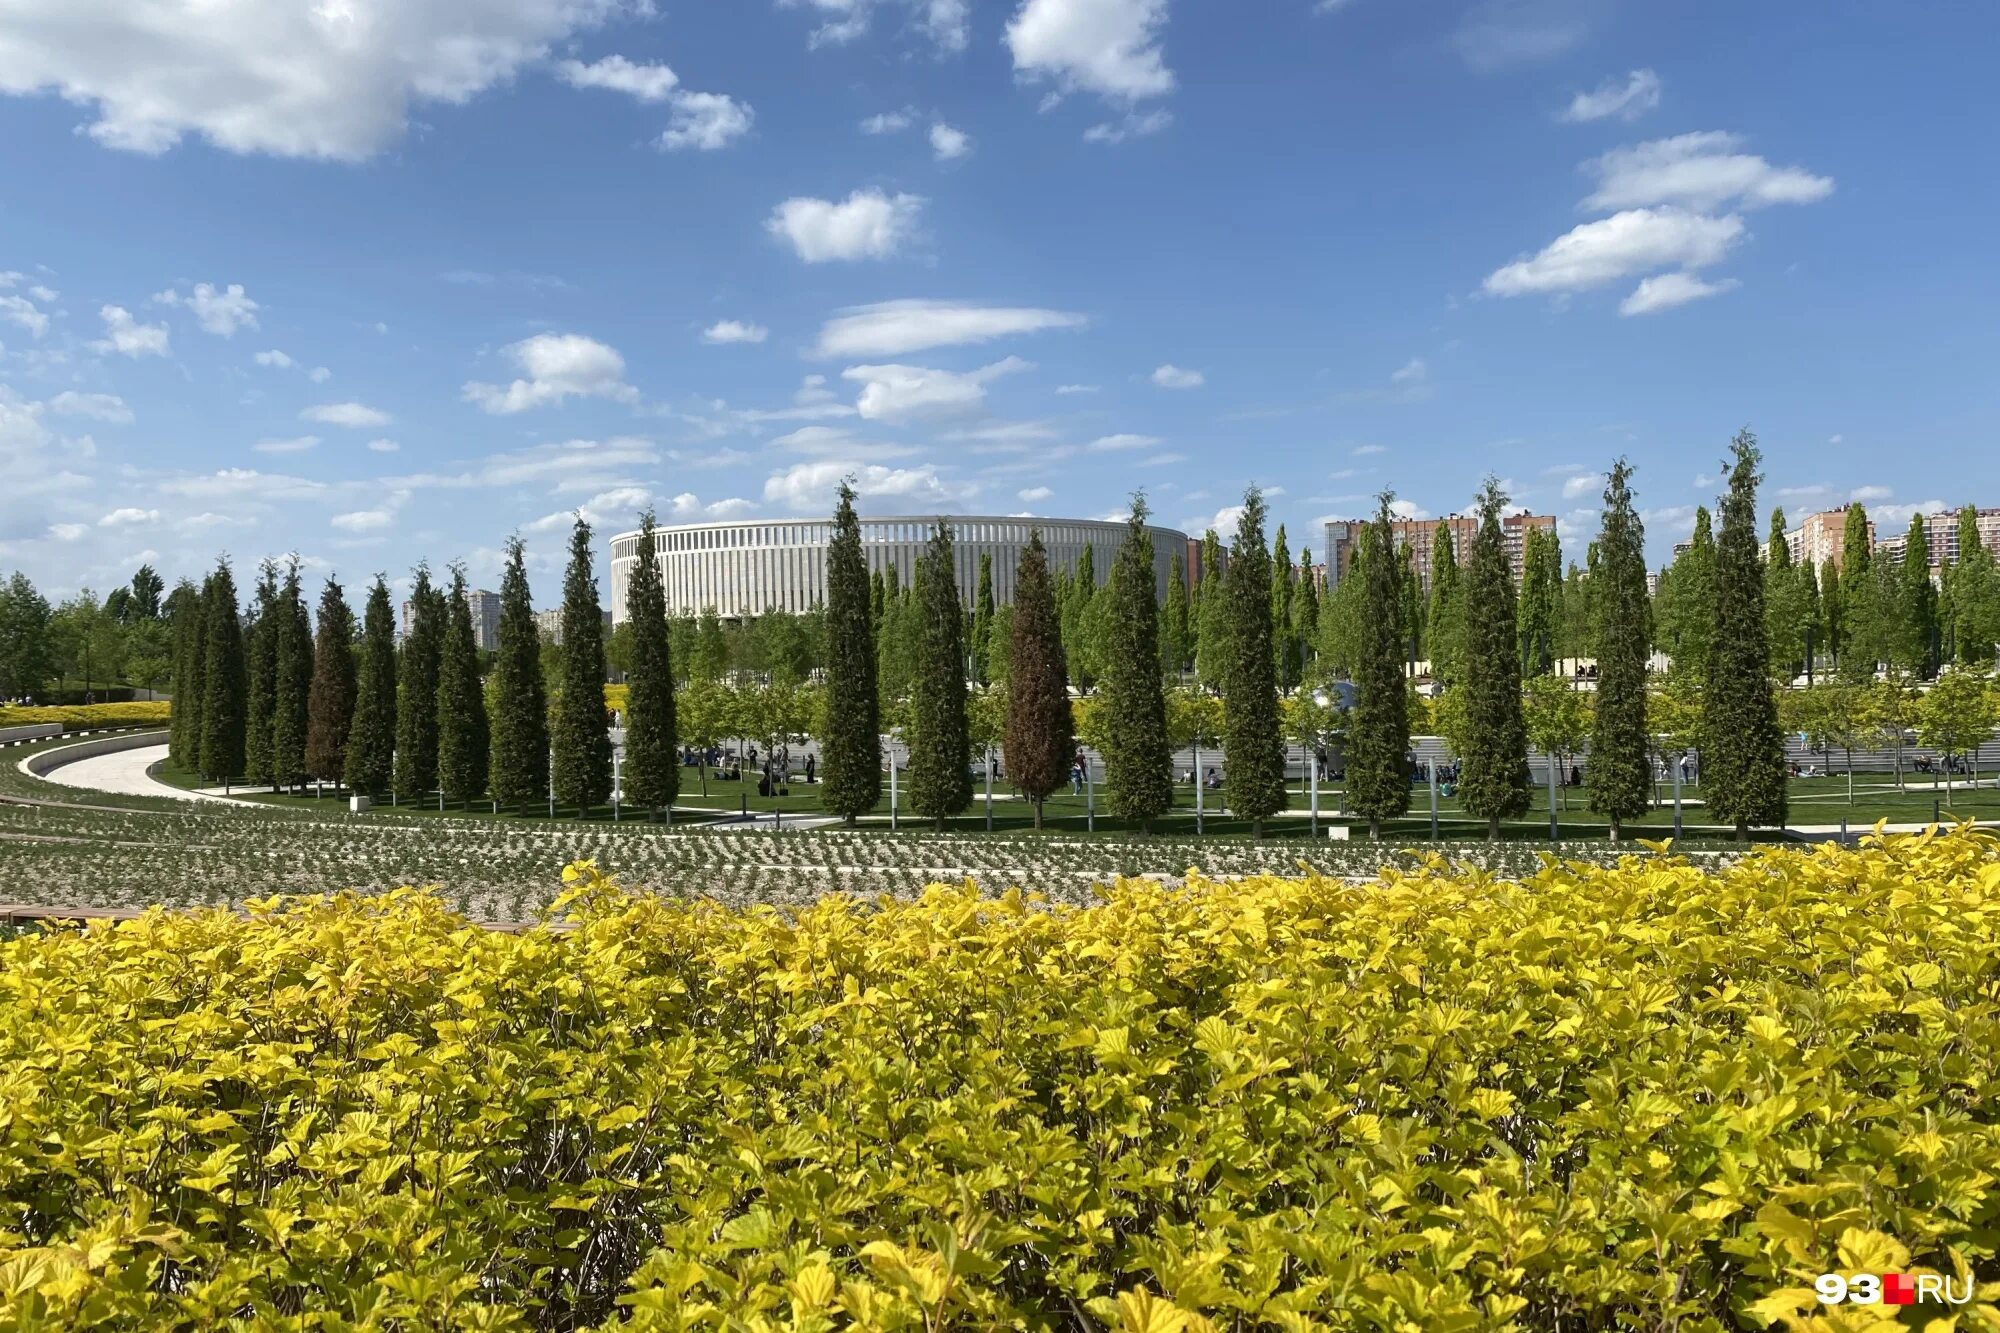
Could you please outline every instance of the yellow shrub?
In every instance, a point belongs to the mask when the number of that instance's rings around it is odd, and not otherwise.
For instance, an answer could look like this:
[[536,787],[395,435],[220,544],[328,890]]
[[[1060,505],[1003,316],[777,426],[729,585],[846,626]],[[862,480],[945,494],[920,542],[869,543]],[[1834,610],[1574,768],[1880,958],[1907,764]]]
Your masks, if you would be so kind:
[[621,714],[626,710],[629,696],[629,685],[621,684],[605,684],[604,693],[607,707]]
[[72,730],[124,726],[165,725],[169,720],[171,702],[162,700],[72,706],[0,707],[0,727],[61,723]]
[[1100,906],[1072,910],[938,886],[917,904],[830,899],[794,916],[628,897],[587,864],[565,873],[570,932],[482,933],[420,893],[287,901],[20,939],[0,948],[0,1327],[707,1328],[1547,1329],[1743,1327],[1813,1312],[1812,1275],[1879,1262],[1993,1276],[2000,1200],[2000,845],[1963,830],[1851,851],[1766,850],[1713,874],[1668,857],[1634,857],[1615,869],[1556,863],[1518,884],[1438,864],[1364,885],[1320,878],[1116,885]]

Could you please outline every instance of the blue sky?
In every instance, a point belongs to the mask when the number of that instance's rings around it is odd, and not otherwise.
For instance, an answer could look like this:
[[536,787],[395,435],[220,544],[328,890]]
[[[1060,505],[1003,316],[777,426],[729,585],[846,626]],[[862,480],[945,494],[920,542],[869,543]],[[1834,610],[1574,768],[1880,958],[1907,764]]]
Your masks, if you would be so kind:
[[1566,555],[1581,556],[1602,469],[1621,452],[1634,460],[1656,561],[1685,533],[1732,432],[1749,423],[1767,449],[1768,496],[1796,514],[1862,497],[1891,524],[1928,504],[1996,503],[1996,173],[1990,168],[2000,10],[1981,4],[1616,4],[1600,0],[745,0],[677,5],[619,0],[18,0],[0,28],[0,559],[54,590],[117,584],[144,558],[173,575],[290,551],[350,584],[462,558],[488,584],[507,533],[525,535],[546,603],[572,510],[612,532],[651,502],[664,519],[824,514],[839,476],[857,474],[869,511],[1108,515],[1144,486],[1161,520],[1199,531],[1260,482],[1293,537],[1391,487],[1411,514],[1454,511],[1492,471],[1523,505],[1562,516]]

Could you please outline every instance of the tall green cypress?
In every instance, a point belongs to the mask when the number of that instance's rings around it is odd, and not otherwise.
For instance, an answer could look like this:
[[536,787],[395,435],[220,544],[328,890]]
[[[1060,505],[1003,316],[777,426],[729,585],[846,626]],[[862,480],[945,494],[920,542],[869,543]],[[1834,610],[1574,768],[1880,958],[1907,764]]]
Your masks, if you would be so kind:
[[1281,741],[1271,615],[1272,595],[1271,557],[1263,538],[1266,507],[1261,490],[1254,485],[1246,491],[1225,585],[1227,638],[1223,738],[1227,805],[1233,814],[1251,820],[1255,836],[1262,838],[1265,821],[1288,805],[1284,753]]
[[1714,629],[1712,622],[1716,555],[1711,513],[1706,506],[1697,506],[1692,537],[1688,548],[1676,556],[1670,569],[1671,584],[1663,582],[1663,594],[1668,600],[1661,627],[1674,671],[1698,674],[1704,670]]
[[871,593],[887,598],[886,580],[870,583],[851,483],[842,481],[827,558],[826,637],[826,734],[821,737],[822,808],[843,818],[849,826],[877,805],[881,788],[880,701],[875,639],[872,629]]
[[1525,676],[1533,677],[1553,673],[1559,637],[1558,620],[1561,591],[1561,558],[1559,538],[1553,529],[1529,528],[1525,536],[1523,569],[1519,605],[1520,658]]
[[438,742],[436,702],[444,637],[443,604],[432,583],[428,565],[418,564],[410,600],[410,622],[402,646],[398,672],[399,693],[393,781],[397,796],[404,801],[419,801],[437,786]]
[[550,756],[548,706],[541,665],[541,637],[534,615],[522,540],[515,535],[508,539],[500,592],[501,606],[494,676],[494,707],[491,719],[492,740],[489,782],[494,798],[502,808],[520,810],[548,794]]
[[1803,582],[1792,562],[1785,532],[1785,515],[1782,507],[1775,507],[1771,513],[1766,541],[1764,566],[1766,623],[1771,664],[1781,680],[1791,678],[1793,665],[1803,661],[1806,625]]
[[1901,661],[1922,678],[1934,676],[1937,668],[1939,623],[1937,590],[1931,578],[1930,553],[1926,515],[1920,512],[1912,514],[1901,566]]
[[317,608],[314,663],[308,698],[308,720],[305,756],[307,776],[338,785],[345,775],[356,704],[357,684],[353,640],[353,617],[340,584],[328,577]]
[[910,714],[909,799],[916,814],[935,819],[941,832],[949,817],[963,811],[971,802],[970,746],[963,644],[963,619],[956,577],[953,537],[949,524],[941,518],[929,542],[918,585],[920,636]]
[[254,616],[245,631],[247,661],[245,757],[245,778],[253,784],[276,786],[273,744],[276,701],[277,643],[280,624],[278,575],[275,562],[267,558],[261,562],[259,579],[253,594]]
[[1406,760],[1410,746],[1409,693],[1405,678],[1405,631],[1402,622],[1402,602],[1395,561],[1387,555],[1395,548],[1391,513],[1392,493],[1381,494],[1375,519],[1361,529],[1349,580],[1359,577],[1363,611],[1355,618],[1360,632],[1353,669],[1356,692],[1346,740],[1347,805],[1369,820],[1371,837],[1380,838],[1382,822],[1406,813],[1411,792]]
[[1958,663],[1968,666],[1991,666],[1996,642],[2000,640],[2000,571],[1991,550],[1983,542],[1976,508],[1969,504],[1960,511],[1957,522],[1958,558],[1948,587],[1952,606],[1954,646]]
[[394,614],[386,579],[379,573],[365,605],[362,642],[357,667],[355,711],[349,736],[343,776],[350,791],[372,795],[389,787],[393,777],[393,759],[398,731],[397,670]]
[[274,785],[297,788],[306,778],[306,744],[309,714],[309,697],[313,667],[313,648],[309,615],[303,600],[298,563],[295,557],[288,565],[278,600],[271,747]]
[[663,575],[656,547],[656,516],[650,507],[641,516],[638,558],[627,589],[628,622],[632,631],[632,655],[625,729],[625,753],[622,777],[625,801],[645,811],[670,810],[679,792],[680,768],[671,640],[666,613]]
[[1838,661],[1846,647],[1845,601],[1838,568],[1830,556],[1822,565],[1819,578],[1819,590],[1821,622],[1824,629],[1826,650]]
[[1182,554],[1176,552],[1171,561],[1167,594],[1160,630],[1162,667],[1166,674],[1178,678],[1186,668],[1191,656],[1192,613]]
[[1198,603],[1195,609],[1195,666],[1198,678],[1205,687],[1219,691],[1224,683],[1229,655],[1227,651],[1227,599],[1224,588],[1224,559],[1219,534],[1212,528],[1206,531],[1203,539]]
[[173,691],[170,715],[170,754],[176,765],[187,771],[199,771],[198,757],[202,725],[201,719],[204,693],[202,672],[206,617],[202,589],[189,580],[182,579],[168,602],[174,634]]
[[1462,601],[1454,541],[1448,520],[1440,520],[1435,531],[1431,552],[1431,592],[1428,608],[1426,637],[1429,643],[1431,670],[1434,679],[1448,686],[1456,682],[1460,642],[1462,638]]
[[1756,493],[1760,455],[1754,436],[1746,429],[1734,438],[1717,552],[1713,612],[1715,630],[1710,646],[1704,695],[1702,762],[1708,809],[1721,821],[1734,824],[1739,840],[1747,839],[1749,826],[1782,824],[1787,812],[1785,753],[1770,676],[1763,596],[1764,587],[1756,533]]
[[466,803],[486,792],[489,772],[489,725],[463,564],[454,562],[446,602],[445,635],[440,654],[438,687],[436,699],[438,742],[438,782],[447,800]]
[[225,557],[210,576],[204,596],[205,624],[201,660],[203,702],[198,765],[200,774],[213,784],[240,778],[245,763],[245,729],[247,670],[237,591],[232,572]]
[[1285,526],[1280,524],[1277,531],[1271,563],[1271,618],[1274,653],[1274,678],[1280,694],[1288,693],[1297,685],[1297,650],[1291,636],[1292,591],[1290,553]]
[[1465,582],[1465,644],[1464,679],[1467,741],[1459,789],[1465,810],[1487,821],[1489,840],[1499,839],[1501,820],[1518,817],[1528,811],[1531,795],[1522,694],[1515,592],[1505,548],[1500,516],[1507,499],[1494,478],[1488,477],[1479,496],[1479,525],[1472,544]]
[[1857,501],[1848,506],[1844,519],[1841,572],[1844,589],[1850,589],[1869,576],[1872,566],[1873,532],[1864,505]]
[[1067,586],[1068,595],[1061,607],[1063,639],[1072,682],[1081,691],[1088,692],[1094,685],[1097,673],[1097,657],[1089,638],[1089,612],[1098,592],[1093,545],[1086,543]]
[[1040,529],[1033,529],[1017,565],[1009,655],[1009,707],[1004,741],[1005,767],[1016,788],[1034,804],[1036,829],[1042,828],[1045,799],[1060,787],[1072,763],[1074,742],[1072,713],[1067,688],[1067,672],[1054,593]]
[[1641,817],[1649,806],[1652,784],[1647,717],[1646,675],[1649,637],[1643,526],[1630,488],[1631,466],[1622,457],[1613,466],[1604,492],[1596,570],[1591,580],[1596,604],[1595,655],[1598,675],[1588,773],[1590,809],[1608,817],[1614,842],[1622,836],[1624,821]]
[[1316,642],[1319,617],[1319,601],[1317,581],[1311,561],[1310,547],[1302,547],[1293,587],[1291,633],[1299,655],[1299,678],[1302,683],[1315,679]]
[[1105,710],[1104,747],[1107,804],[1113,813],[1150,833],[1153,820],[1171,810],[1173,798],[1172,753],[1167,731],[1160,661],[1154,546],[1146,521],[1150,513],[1142,492],[1134,496],[1125,539],[1116,558],[1106,596],[1109,600],[1104,678],[1098,708]]
[[601,610],[593,568],[591,526],[579,515],[573,529],[564,584],[562,687],[552,731],[553,786],[557,801],[585,812],[609,798],[612,782],[612,755],[603,689],[606,677]]
[[974,606],[971,634],[971,675],[982,686],[991,682],[988,660],[991,649],[992,629],[995,606],[991,554],[983,552],[980,557],[977,591]]
[[1400,549],[1400,590],[1402,620],[1408,641],[1406,668],[1411,676],[1415,674],[1414,663],[1425,655],[1421,635],[1424,627],[1423,602],[1420,582],[1415,572],[1413,547],[1405,542]]

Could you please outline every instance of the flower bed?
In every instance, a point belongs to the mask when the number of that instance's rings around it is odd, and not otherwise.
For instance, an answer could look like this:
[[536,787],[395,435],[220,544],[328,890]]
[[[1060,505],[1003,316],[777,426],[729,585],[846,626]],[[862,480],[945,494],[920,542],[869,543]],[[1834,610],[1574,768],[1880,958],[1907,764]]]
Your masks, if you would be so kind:
[[165,725],[170,720],[170,700],[68,706],[0,706],[0,727],[58,723],[73,731],[117,727]]

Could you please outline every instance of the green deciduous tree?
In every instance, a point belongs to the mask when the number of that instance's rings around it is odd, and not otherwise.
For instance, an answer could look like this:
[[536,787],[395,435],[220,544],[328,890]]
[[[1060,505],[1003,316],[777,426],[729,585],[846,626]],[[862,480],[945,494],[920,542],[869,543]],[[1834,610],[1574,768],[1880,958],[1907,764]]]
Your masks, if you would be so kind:
[[549,727],[547,697],[541,662],[541,635],[535,618],[522,541],[517,535],[508,539],[500,592],[501,604],[494,671],[489,784],[495,801],[503,808],[520,809],[547,795],[549,776]]
[[1266,820],[1288,806],[1272,637],[1271,558],[1263,537],[1266,506],[1260,488],[1248,488],[1230,557],[1226,584],[1228,668],[1224,688],[1224,759],[1227,806],[1235,815],[1251,820],[1255,836],[1262,837]]
[[910,709],[909,802],[916,814],[933,819],[942,832],[948,818],[965,810],[972,798],[962,605],[957,585],[953,536],[949,523],[940,519],[927,546],[915,609],[920,630]]
[[1646,677],[1649,637],[1643,526],[1630,489],[1631,466],[1622,458],[1611,469],[1604,494],[1593,579],[1596,614],[1594,649],[1598,674],[1588,774],[1590,809],[1608,817],[1614,841],[1622,836],[1624,822],[1644,815],[1651,793]]
[[647,811],[670,809],[678,794],[680,766],[671,641],[666,614],[664,581],[656,547],[654,512],[649,508],[641,516],[638,557],[627,591],[627,610],[632,646],[625,725],[625,753],[622,777],[626,801]]
[[387,788],[392,781],[398,707],[394,613],[386,580],[378,574],[365,605],[357,674],[354,718],[350,729],[343,777],[350,790],[372,794]]
[[1559,776],[1565,774],[1591,734],[1593,713],[1590,695],[1562,676],[1553,673],[1527,679],[1523,689],[1523,717],[1527,740],[1556,765],[1565,809],[1567,800],[1567,783]]
[[556,800],[583,813],[609,799],[612,783],[612,755],[603,690],[606,676],[601,607],[593,567],[591,525],[579,515],[573,527],[564,582],[562,689],[556,704],[551,740],[553,788]]
[[247,672],[236,585],[226,558],[208,578],[202,599],[205,619],[199,676],[204,689],[197,771],[210,782],[226,782],[241,776],[244,765]]
[[1045,799],[1059,788],[1071,764],[1074,743],[1072,714],[1067,689],[1067,672],[1053,588],[1040,531],[1035,528],[1019,559],[1016,575],[1008,675],[1009,703],[1004,745],[1006,770],[1013,784],[1034,804],[1036,828],[1042,827]]
[[393,781],[397,796],[404,801],[418,801],[437,786],[438,731],[436,703],[445,630],[443,599],[433,585],[427,564],[417,565],[411,594],[408,630],[402,643],[397,675],[399,687]]
[[1498,840],[1502,820],[1524,815],[1530,803],[1515,594],[1501,527],[1501,513],[1507,498],[1490,476],[1479,495],[1479,525],[1471,547],[1465,578],[1465,637],[1463,673],[1468,730],[1459,786],[1460,797],[1468,813],[1487,821],[1489,839]]
[[1173,798],[1172,767],[1161,675],[1153,540],[1145,522],[1150,514],[1142,493],[1134,497],[1125,539],[1118,553],[1104,599],[1107,605],[1106,672],[1102,682],[1100,707],[1105,717],[1106,802],[1113,813],[1150,833],[1153,820],[1171,810]]
[[1996,699],[1990,677],[1983,668],[1958,668],[1946,670],[1917,706],[1916,715],[1920,742],[1937,750],[1947,760],[1947,772],[1952,760],[1969,760],[1973,785],[1977,788],[1977,751],[1992,740],[1996,725],[2000,725],[2000,700]]
[[438,744],[438,784],[448,801],[467,802],[485,793],[488,784],[490,757],[489,723],[463,564],[452,564],[443,642],[440,653],[439,681],[436,699]]
[[1736,436],[1727,468],[1729,488],[1722,504],[1722,528],[1716,549],[1712,634],[1705,681],[1702,762],[1708,808],[1720,821],[1735,825],[1739,840],[1747,838],[1750,826],[1783,824],[1787,808],[1785,754],[1770,674],[1763,573],[1756,532],[1756,493],[1760,455],[1754,436],[1747,429]]
[[342,782],[346,772],[348,749],[355,718],[357,679],[353,640],[353,616],[340,584],[329,576],[318,603],[313,668],[308,697],[308,719],[305,758],[307,777],[335,784]]
[[1401,816],[1409,808],[1410,784],[1407,762],[1410,745],[1409,693],[1405,679],[1405,633],[1395,562],[1386,555],[1394,546],[1390,493],[1379,496],[1376,518],[1362,532],[1355,563],[1340,588],[1344,594],[1352,582],[1363,596],[1363,609],[1357,620],[1362,635],[1353,668],[1356,695],[1346,739],[1347,799],[1349,807],[1369,820],[1371,836],[1379,838],[1383,821]]
[[875,808],[881,789],[880,703],[870,584],[851,484],[843,480],[834,519],[834,535],[828,551],[826,632],[827,722],[820,742],[824,778],[820,795],[822,807],[852,825],[858,816]]

